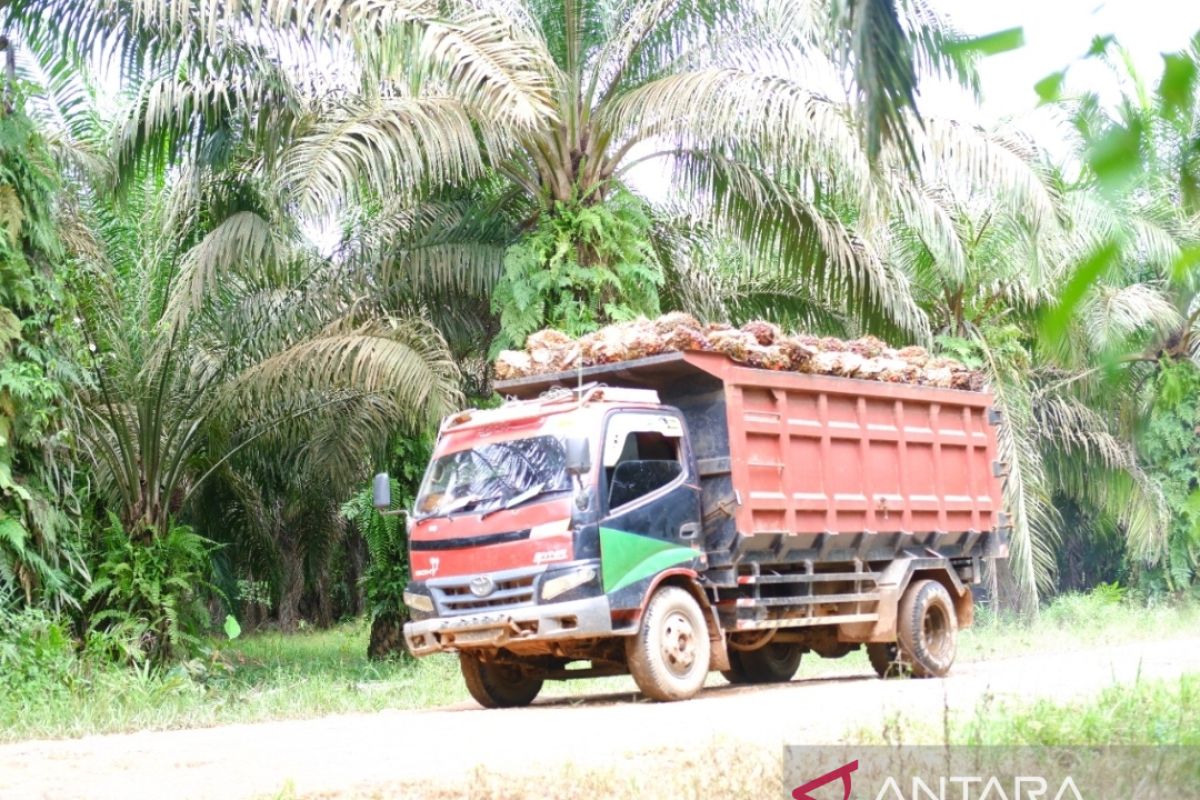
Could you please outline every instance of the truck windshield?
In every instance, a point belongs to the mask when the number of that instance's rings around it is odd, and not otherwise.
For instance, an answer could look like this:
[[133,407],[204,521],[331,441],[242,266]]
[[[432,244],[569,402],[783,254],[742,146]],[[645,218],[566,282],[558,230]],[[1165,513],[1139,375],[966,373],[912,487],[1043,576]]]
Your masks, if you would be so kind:
[[565,446],[563,440],[554,436],[540,436],[490,444],[473,449],[460,451],[440,457],[430,465],[415,504],[416,517],[442,516],[458,512],[494,510],[521,504],[543,494],[570,490],[571,484],[565,469]]

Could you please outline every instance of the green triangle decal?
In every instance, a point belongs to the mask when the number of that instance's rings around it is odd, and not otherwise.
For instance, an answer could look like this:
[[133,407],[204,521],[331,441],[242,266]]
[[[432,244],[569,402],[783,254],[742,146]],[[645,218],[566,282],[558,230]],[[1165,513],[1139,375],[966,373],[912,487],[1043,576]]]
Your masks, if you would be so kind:
[[601,527],[599,531],[600,535],[602,578],[605,592],[610,593],[654,574],[670,566],[692,560],[698,555],[695,550],[658,539],[609,528]]

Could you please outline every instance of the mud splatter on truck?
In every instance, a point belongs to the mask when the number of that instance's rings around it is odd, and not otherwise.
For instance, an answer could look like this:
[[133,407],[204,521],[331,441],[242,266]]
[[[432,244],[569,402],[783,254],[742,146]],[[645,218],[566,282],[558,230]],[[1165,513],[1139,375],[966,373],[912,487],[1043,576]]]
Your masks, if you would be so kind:
[[510,399],[497,409],[465,411],[446,419],[408,525],[414,579],[405,595],[413,618],[404,632],[413,653],[458,652],[468,689],[486,707],[520,706],[533,701],[545,680],[631,673],[643,693],[658,701],[694,696],[712,669],[734,682],[788,681],[806,652],[836,658],[864,645],[879,675],[941,676],[954,661],[957,630],[972,623],[972,585],[979,582],[985,561],[1007,555],[1007,522],[1001,507],[1001,478],[990,393],[756,368],[717,352],[673,351],[644,358],[517,378],[496,385]]

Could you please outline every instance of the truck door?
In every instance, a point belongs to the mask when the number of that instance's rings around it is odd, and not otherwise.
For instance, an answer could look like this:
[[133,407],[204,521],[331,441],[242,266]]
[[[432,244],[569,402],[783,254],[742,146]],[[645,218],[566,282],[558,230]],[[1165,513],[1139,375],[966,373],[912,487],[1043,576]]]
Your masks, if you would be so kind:
[[699,570],[702,552],[701,509],[699,482],[683,419],[677,412],[664,410],[616,411],[606,419],[600,482],[601,519],[599,523],[601,564],[604,589],[614,610],[639,608],[651,580],[664,569],[681,566]]

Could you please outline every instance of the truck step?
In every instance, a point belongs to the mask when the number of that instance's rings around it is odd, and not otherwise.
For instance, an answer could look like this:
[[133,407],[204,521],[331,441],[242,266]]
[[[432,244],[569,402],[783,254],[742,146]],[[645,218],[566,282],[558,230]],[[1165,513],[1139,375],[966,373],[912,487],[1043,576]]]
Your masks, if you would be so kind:
[[737,587],[737,577],[735,571],[732,567],[721,569],[714,569],[710,567],[704,574],[705,582],[711,586],[724,587]]
[[770,584],[801,583],[831,581],[868,581],[877,582],[881,573],[871,572],[840,572],[838,573],[793,573],[781,575],[739,575],[737,579],[738,584]]
[[708,558],[708,565],[710,570],[715,569],[720,569],[731,568],[734,566],[733,553],[729,550],[719,550],[715,551],[711,551],[707,554]]
[[775,628],[806,627],[824,625],[877,621],[880,615],[873,613],[850,614],[762,620],[738,619],[733,626],[733,630],[757,630]]
[[802,606],[832,603],[861,602],[871,602],[878,601],[880,596],[878,592],[865,592],[849,594],[819,594],[804,596],[774,597],[768,598],[737,598],[735,606],[742,608],[787,606],[791,605]]

